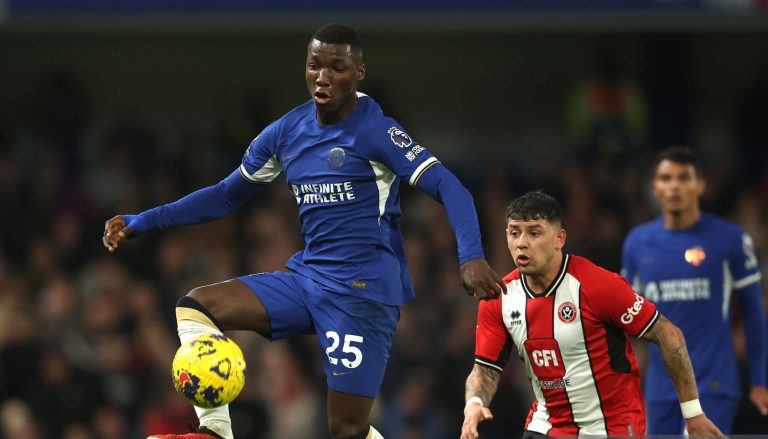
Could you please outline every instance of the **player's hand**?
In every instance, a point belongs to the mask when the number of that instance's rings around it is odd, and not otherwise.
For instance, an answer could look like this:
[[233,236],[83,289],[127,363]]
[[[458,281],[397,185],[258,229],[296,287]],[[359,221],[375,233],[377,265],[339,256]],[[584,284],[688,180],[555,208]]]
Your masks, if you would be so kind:
[[477,430],[477,427],[480,422],[493,419],[493,415],[489,408],[476,404],[471,404],[465,409],[464,420],[462,427],[460,439],[475,439],[479,438],[479,434]]
[[501,293],[507,291],[506,285],[502,279],[488,264],[484,259],[473,259],[462,264],[460,268],[460,274],[463,286],[468,295],[472,295],[481,300],[485,300],[497,297]]
[[693,438],[697,437],[708,438],[718,437],[716,438],[726,438],[726,436],[707,418],[705,414],[699,414],[701,415],[686,419],[687,429],[689,437]]
[[753,386],[750,391],[749,397],[751,401],[757,408],[760,413],[764,416],[768,415],[768,389],[764,386]]
[[118,247],[119,242],[127,238],[131,234],[132,230],[127,224],[125,217],[121,215],[118,215],[105,222],[105,227],[102,240],[104,245],[110,252],[114,252]]

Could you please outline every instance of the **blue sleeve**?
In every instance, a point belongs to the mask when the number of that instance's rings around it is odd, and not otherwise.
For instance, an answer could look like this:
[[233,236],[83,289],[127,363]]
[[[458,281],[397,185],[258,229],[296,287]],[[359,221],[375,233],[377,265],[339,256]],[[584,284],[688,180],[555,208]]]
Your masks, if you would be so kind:
[[132,238],[144,232],[176,226],[201,223],[223,217],[235,211],[254,196],[262,185],[250,183],[237,170],[215,185],[200,189],[174,202],[153,208],[136,215],[125,215],[127,226],[133,229]]
[[740,302],[740,307],[744,322],[744,330],[746,341],[747,356],[749,363],[750,382],[752,386],[766,386],[766,355],[768,350],[767,345],[767,331],[765,314],[759,282],[755,282],[737,291]]
[[241,175],[252,183],[267,183],[273,181],[282,171],[282,166],[276,155],[278,150],[278,146],[282,119],[280,119],[267,126],[249,145],[242,159],[240,170]]
[[749,365],[750,381],[752,385],[766,385],[766,368],[767,342],[765,310],[763,305],[760,284],[761,275],[752,240],[750,236],[738,227],[733,227],[732,247],[727,257],[733,280],[733,287],[739,297],[743,317]]
[[733,244],[728,255],[729,266],[731,270],[733,279],[734,289],[739,289],[749,284],[760,281],[760,274],[758,261],[755,254],[753,241],[750,236],[741,229],[737,228],[731,241]]
[[460,265],[470,260],[484,258],[478,219],[471,194],[450,171],[438,162],[426,168],[416,182],[416,187],[428,194],[443,205],[455,234],[458,247]]

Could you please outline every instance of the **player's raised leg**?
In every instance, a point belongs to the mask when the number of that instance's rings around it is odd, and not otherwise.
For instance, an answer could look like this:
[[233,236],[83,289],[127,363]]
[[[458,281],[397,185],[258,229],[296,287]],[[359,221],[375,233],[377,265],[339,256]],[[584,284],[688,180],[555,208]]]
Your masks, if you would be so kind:
[[[212,333],[221,334],[223,330],[237,329],[242,330],[254,330],[267,337],[271,335],[270,317],[261,301],[248,286],[239,280],[235,279],[215,284],[196,288],[177,302],[176,314],[179,339],[182,344],[201,335]],[[149,439],[233,439],[233,435],[228,405],[213,408],[194,407],[201,424],[197,431],[185,434],[159,435],[150,436]]]

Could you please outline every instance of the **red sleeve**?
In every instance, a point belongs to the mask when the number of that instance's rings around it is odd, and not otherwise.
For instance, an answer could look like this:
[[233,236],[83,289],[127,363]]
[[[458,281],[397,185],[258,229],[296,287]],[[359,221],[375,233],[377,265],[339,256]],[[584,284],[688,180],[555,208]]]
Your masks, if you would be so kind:
[[478,321],[476,332],[475,363],[495,369],[501,372],[508,360],[512,345],[511,337],[504,324],[501,313],[501,297],[498,298],[480,302],[478,310]]
[[602,273],[601,279],[595,283],[600,285],[588,299],[595,312],[602,321],[621,329],[629,335],[640,338],[654,325],[660,315],[654,303],[643,297],[636,294],[626,280],[617,274],[606,270]]

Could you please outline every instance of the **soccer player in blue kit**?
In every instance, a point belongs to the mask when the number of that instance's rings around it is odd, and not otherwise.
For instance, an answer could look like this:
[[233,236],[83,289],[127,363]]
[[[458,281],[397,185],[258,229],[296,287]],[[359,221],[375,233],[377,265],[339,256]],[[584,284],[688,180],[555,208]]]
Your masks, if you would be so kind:
[[684,427],[683,415],[687,418],[704,411],[723,433],[730,434],[740,395],[740,386],[732,338],[732,301],[735,297],[739,302],[744,324],[749,365],[750,399],[763,415],[768,414],[768,391],[766,387],[766,323],[759,282],[761,278],[751,239],[740,227],[700,210],[699,199],[706,188],[695,156],[689,148],[670,148],[658,154],[653,181],[653,192],[661,207],[661,217],[636,227],[628,235],[623,246],[623,274],[637,292],[651,300],[670,321],[683,330],[699,388],[700,402],[681,408],[678,404],[674,387],[665,370],[658,347],[650,345],[650,359],[645,381],[648,421],[648,434],[681,434]]
[[[105,222],[104,245],[113,252],[122,240],[147,231],[213,220],[230,214],[257,195],[260,188],[284,171],[286,181],[297,201],[305,247],[286,262],[289,271],[249,275],[192,290],[178,301],[176,311],[179,337],[182,343],[203,334],[231,330],[253,330],[272,340],[313,332],[318,338],[328,385],[328,427],[333,438],[372,439],[383,437],[369,423],[369,413],[381,384],[401,306],[414,298],[400,234],[399,180],[403,179],[443,204],[457,240],[461,280],[466,291],[479,299],[494,297],[507,289],[504,282],[485,262],[476,212],[469,191],[427,150],[410,137],[396,121],[384,115],[376,101],[356,90],[366,74],[358,34],[344,25],[329,24],[316,31],[308,44],[305,75],[311,99],[268,126],[251,142],[238,169],[217,184],[192,193],[175,202],[134,215],[119,215]],[[201,425],[194,433],[149,436],[160,439],[233,439],[228,406],[209,409],[195,407]]]

